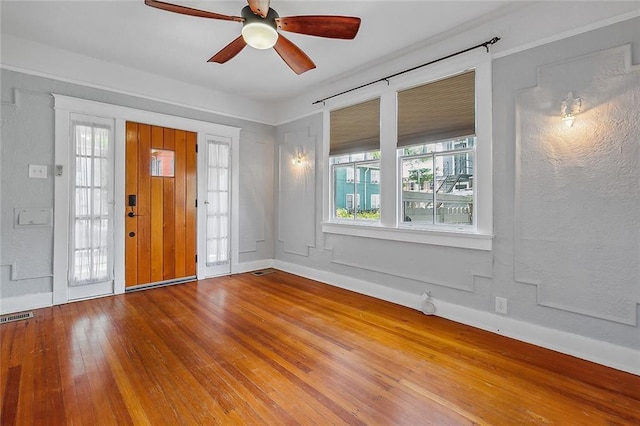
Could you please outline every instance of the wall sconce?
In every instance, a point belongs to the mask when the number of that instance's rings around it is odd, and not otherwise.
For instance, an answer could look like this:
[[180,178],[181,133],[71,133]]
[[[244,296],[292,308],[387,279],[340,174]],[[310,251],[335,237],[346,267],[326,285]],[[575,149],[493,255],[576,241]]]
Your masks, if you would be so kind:
[[563,121],[568,127],[572,127],[575,120],[575,116],[580,113],[581,107],[581,98],[577,97],[578,98],[574,97],[573,92],[569,90],[567,97],[562,101],[561,106],[561,116]]
[[293,156],[292,160],[292,164],[295,166],[300,167],[304,166],[306,162],[305,159],[304,155],[301,153],[297,153]]

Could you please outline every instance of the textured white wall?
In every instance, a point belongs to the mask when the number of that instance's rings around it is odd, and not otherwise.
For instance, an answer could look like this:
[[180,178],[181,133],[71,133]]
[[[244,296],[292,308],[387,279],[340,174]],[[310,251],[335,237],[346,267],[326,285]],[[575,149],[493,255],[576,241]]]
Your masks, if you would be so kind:
[[[316,148],[317,138],[311,132],[311,127],[304,127],[296,131],[285,133],[282,142],[279,146],[279,164],[278,182],[279,212],[278,241],[283,242],[283,251],[308,257],[309,248],[315,247],[316,218]],[[299,158],[302,162],[298,164],[293,164],[293,160]]]
[[[509,298],[509,311],[521,320],[633,348],[640,349],[640,329],[637,325],[640,284],[637,273],[638,257],[625,263],[615,258],[613,265],[606,250],[625,257],[638,250],[637,224],[630,227],[623,240],[617,240],[614,229],[620,224],[609,222],[611,209],[616,210],[615,204],[638,203],[632,199],[635,189],[614,201],[607,193],[622,195],[621,189],[629,182],[613,184],[613,176],[619,173],[620,151],[636,146],[622,155],[631,157],[624,161],[636,161],[638,139],[619,131],[619,124],[633,129],[637,108],[630,107],[616,120],[610,122],[605,112],[617,101],[623,108],[627,101],[617,100],[621,90],[633,94],[638,88],[599,71],[599,52],[631,43],[632,58],[640,58],[640,19],[636,18],[502,58],[494,62],[494,211],[495,225],[493,282],[494,292]],[[560,119],[560,104],[570,90],[584,99],[583,113],[577,118],[573,128],[567,129]],[[620,208],[613,220],[630,226],[637,215],[629,209]],[[625,80],[632,77],[627,69],[619,77]],[[617,271],[607,277],[606,271],[614,265]],[[521,119],[515,117],[518,106]]]
[[266,134],[247,130],[241,132],[240,157],[241,172],[240,177],[240,187],[243,193],[240,202],[240,239],[239,243],[240,262],[246,262],[264,259],[269,259],[273,257],[273,201],[274,197],[273,172],[273,136]]
[[[517,97],[516,216],[515,276],[517,281],[538,285],[538,304],[637,326],[636,309],[640,279],[640,236],[638,232],[640,204],[640,115],[638,104],[640,97],[640,67],[631,67],[631,50],[629,45],[615,48],[544,66],[538,69],[538,86],[521,92]],[[580,98],[582,108],[572,127],[567,127],[559,117],[559,106],[570,90]]]
[[[2,101],[1,152],[0,157],[2,161],[0,174],[2,206],[1,215],[0,270],[0,296],[4,297],[19,294],[25,289],[29,292],[52,292],[52,262],[53,226],[14,228],[14,208],[53,208],[53,99],[48,93],[10,90],[6,99]],[[48,175],[46,179],[28,178],[28,164],[48,165]],[[37,124],[32,121],[36,116]]]

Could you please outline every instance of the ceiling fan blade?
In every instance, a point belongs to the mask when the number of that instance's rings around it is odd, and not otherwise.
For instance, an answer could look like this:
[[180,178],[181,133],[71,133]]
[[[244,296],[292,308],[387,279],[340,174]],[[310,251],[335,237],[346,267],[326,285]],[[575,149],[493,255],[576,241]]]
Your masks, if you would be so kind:
[[246,43],[241,35],[234,40],[209,59],[208,62],[214,62],[222,64],[228,61],[237,55],[246,45]]
[[239,22],[243,22],[244,18],[236,16],[225,15],[207,11],[187,7],[168,3],[156,0],[145,0],[145,4],[152,7],[172,12],[193,16],[213,19],[234,21]]
[[301,74],[316,67],[312,60],[299,48],[281,34],[279,34],[278,39],[274,47],[274,48],[278,54],[297,75]]
[[356,17],[321,15],[310,15],[308,16],[298,16],[280,17],[275,19],[278,29],[291,32],[321,37],[344,39],[352,39],[356,36],[362,19]]
[[253,13],[264,18],[266,17],[269,11],[270,5],[270,0],[248,0],[248,4]]

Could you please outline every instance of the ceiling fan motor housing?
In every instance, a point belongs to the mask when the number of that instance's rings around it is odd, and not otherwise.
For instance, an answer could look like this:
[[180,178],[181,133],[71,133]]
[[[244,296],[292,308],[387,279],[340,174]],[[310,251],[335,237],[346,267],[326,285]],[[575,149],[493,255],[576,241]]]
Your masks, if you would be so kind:
[[273,47],[278,38],[277,27],[275,19],[279,17],[278,13],[270,7],[266,17],[262,17],[253,13],[249,6],[245,6],[241,11],[241,15],[244,19],[242,34],[246,43],[255,48],[260,49],[267,49]]

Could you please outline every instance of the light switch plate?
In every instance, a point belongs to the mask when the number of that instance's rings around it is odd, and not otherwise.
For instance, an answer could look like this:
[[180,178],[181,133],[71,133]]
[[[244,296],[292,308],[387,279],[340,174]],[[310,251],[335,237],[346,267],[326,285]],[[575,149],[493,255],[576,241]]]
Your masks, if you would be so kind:
[[47,177],[47,166],[45,165],[34,165],[30,164],[29,167],[29,178],[37,178],[46,179]]

